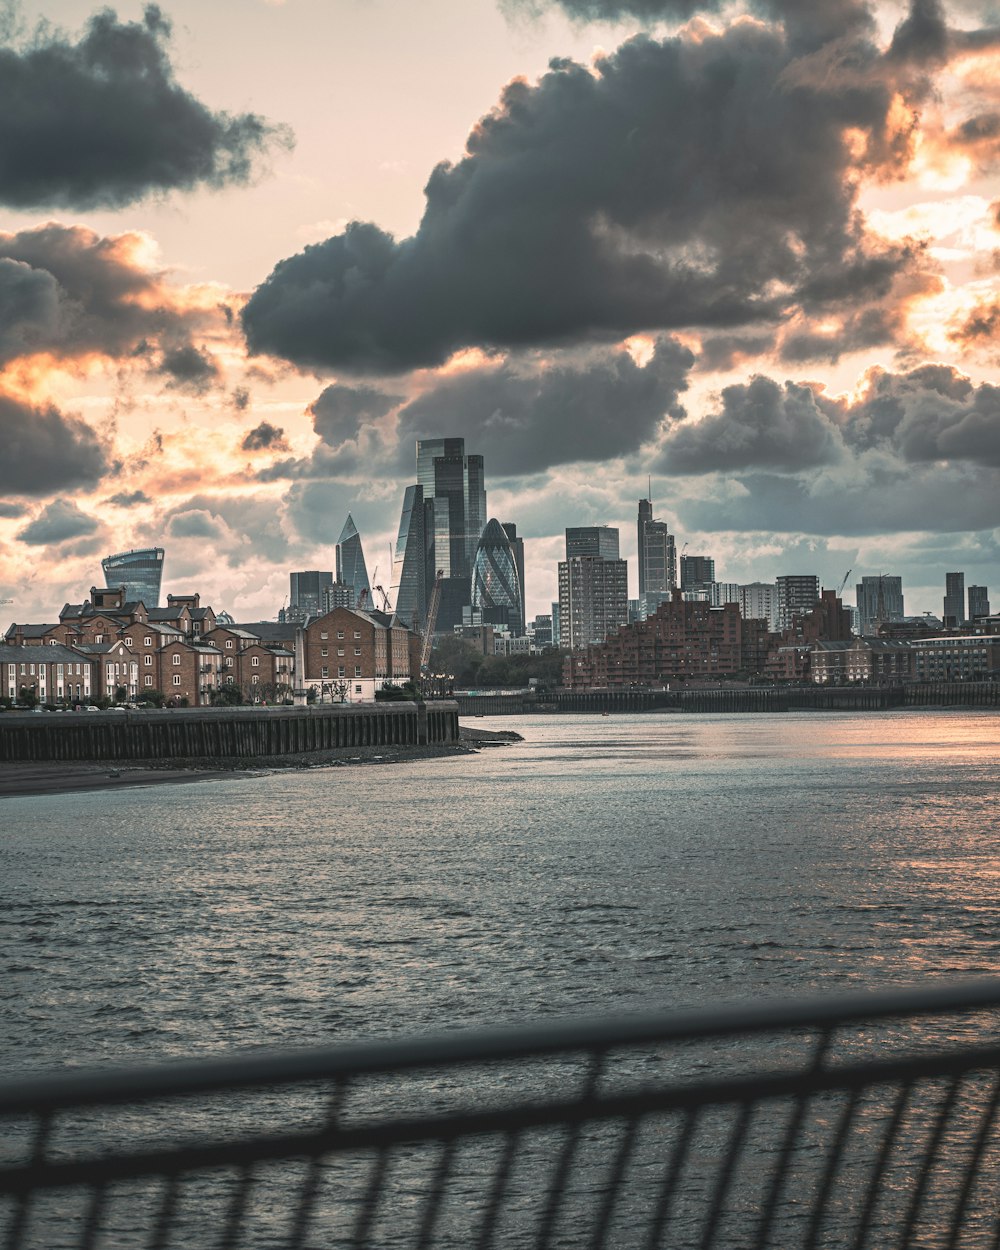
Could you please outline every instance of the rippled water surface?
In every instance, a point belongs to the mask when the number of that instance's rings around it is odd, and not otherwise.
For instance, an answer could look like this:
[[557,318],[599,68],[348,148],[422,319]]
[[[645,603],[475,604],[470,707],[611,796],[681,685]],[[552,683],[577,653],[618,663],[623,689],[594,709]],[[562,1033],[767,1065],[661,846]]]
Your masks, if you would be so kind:
[[523,732],[526,741],[466,757],[379,766],[309,771],[169,787],[0,801],[0,1049],[6,1071],[196,1054],[234,1047],[314,1043],[537,1018],[542,1015],[648,1009],[754,996],[1000,972],[1000,838],[997,827],[999,716],[987,714],[909,712],[878,715],[543,717],[475,723]]

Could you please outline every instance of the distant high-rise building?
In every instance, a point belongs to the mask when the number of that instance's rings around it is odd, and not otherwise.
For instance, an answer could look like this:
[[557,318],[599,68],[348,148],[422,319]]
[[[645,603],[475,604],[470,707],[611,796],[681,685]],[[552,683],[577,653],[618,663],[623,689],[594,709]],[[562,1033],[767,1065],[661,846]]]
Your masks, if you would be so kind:
[[782,631],[791,627],[794,616],[801,616],[811,611],[820,598],[820,587],[818,575],[783,575],[776,578],[778,628]]
[[553,623],[551,614],[537,614],[533,622],[533,639],[536,648],[540,649],[553,646]]
[[902,621],[904,616],[904,601],[901,576],[864,576],[856,586],[856,601],[859,614],[861,636],[876,636],[879,624]]
[[710,600],[712,606],[723,606],[728,603],[741,604],[741,587],[738,583],[714,582],[711,587]]
[[329,571],[308,570],[290,573],[290,584],[289,607],[300,609],[307,615],[315,615],[323,611],[323,591],[333,583],[333,573]]
[[603,641],[618,628],[628,623],[627,561],[591,555],[573,557],[558,564],[560,646],[572,649]]
[[943,622],[945,628],[955,628],[962,625],[965,619],[965,572],[947,572],[946,577],[946,590],[943,606]]
[[418,484],[406,488],[395,547],[393,553],[391,597],[397,617],[421,633],[426,615],[428,588],[427,583],[429,556],[427,531],[425,523],[424,488]]
[[479,540],[486,525],[486,497],[483,456],[466,454],[464,438],[432,438],[417,441],[417,484],[423,488],[424,500],[428,502],[433,540],[435,568],[443,571],[445,578],[469,578]]
[[561,632],[560,605],[558,601],[553,601],[551,605],[552,633],[552,644],[557,647],[561,646]]
[[739,605],[742,618],[746,620],[760,619],[767,621],[769,631],[778,632],[778,603],[777,586],[772,583],[756,582],[740,586]]
[[619,530],[604,524],[604,526],[570,527],[565,530],[566,559],[570,560],[576,557],[592,556],[616,561],[619,557]]
[[520,625],[521,633],[525,633],[526,621],[526,614],[525,601],[526,597],[525,584],[525,567],[524,540],[517,535],[516,524],[508,522],[501,525],[509,541],[513,554],[518,576],[518,581],[521,599],[521,620]]
[[654,612],[661,603],[669,601],[677,583],[676,546],[674,537],[670,533],[666,522],[653,519],[651,502],[646,499],[640,499],[638,511],[637,532],[639,564],[638,619],[645,619]]
[[702,555],[680,555],[680,589],[684,592],[705,592],[710,599],[712,585],[715,581],[715,563],[714,558]]
[[515,556],[505,529],[496,519],[490,519],[479,542],[473,566],[471,593],[471,609],[481,614],[481,623],[502,627],[520,635],[523,610]]
[[158,608],[162,579],[163,562],[165,553],[163,548],[156,547],[149,549],[133,549],[107,556],[101,561],[106,587],[125,586],[127,602],[141,601],[147,609]]
[[324,615],[336,608],[345,607],[350,608],[355,606],[355,595],[353,586],[339,581],[334,581],[322,588],[320,610]]
[[968,618],[971,623],[980,618],[990,616],[990,604],[988,596],[988,587],[982,586],[970,585],[968,589]]
[[336,561],[337,581],[352,587],[354,592],[354,607],[372,608],[371,591],[360,535],[349,513],[336,547]]

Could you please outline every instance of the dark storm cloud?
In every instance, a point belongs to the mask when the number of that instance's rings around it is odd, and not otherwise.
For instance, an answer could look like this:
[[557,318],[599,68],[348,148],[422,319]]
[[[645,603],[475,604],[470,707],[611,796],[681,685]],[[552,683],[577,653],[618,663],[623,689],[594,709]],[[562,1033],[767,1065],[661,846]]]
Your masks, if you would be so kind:
[[87,228],[50,223],[37,228],[0,235],[0,364],[21,356],[43,351],[61,357],[78,357],[92,352],[118,358],[147,355],[160,335],[176,340],[205,318],[201,311],[186,311],[174,305],[159,276],[138,265],[134,255],[135,240],[132,236],[102,237]]
[[172,517],[167,528],[168,535],[173,538],[201,538],[215,540],[224,539],[224,531],[218,519],[203,510],[189,510]]
[[220,380],[220,370],[214,357],[207,350],[198,348],[189,343],[169,349],[165,352],[156,371],[171,378],[167,386],[194,394],[203,394]]
[[242,317],[251,351],[280,355],[302,366],[389,372],[442,363],[454,350],[471,345],[510,347],[618,337],[641,329],[695,326],[727,330],[781,321],[796,309],[816,312],[884,297],[895,275],[915,263],[913,253],[871,238],[854,206],[859,173],[897,169],[909,153],[909,134],[900,135],[891,108],[897,85],[867,33],[867,8],[845,3],[817,6],[811,22],[834,13],[839,60],[850,62],[850,81],[843,86],[816,66],[791,74],[804,61],[782,27],[747,23],[660,42],[638,36],[589,68],[560,59],[535,87],[515,80],[470,136],[463,160],[437,166],[426,185],[426,211],[416,235],[398,242],[372,223],[353,223],[342,233],[281,262],[247,303]]
[[154,192],[248,182],[256,159],[275,141],[289,143],[288,133],[251,114],[214,113],[176,82],[167,49],[171,26],[156,5],[147,5],[141,22],[120,22],[110,8],[93,15],[78,42],[44,29],[24,48],[0,47],[0,170],[0,201],[18,209],[48,206],[75,208],[119,207]]
[[0,501],[0,518],[7,519],[15,519],[25,515],[27,509],[22,505]]
[[115,506],[123,508],[129,508],[145,504],[149,504],[153,501],[143,490],[136,490],[131,492],[121,492],[114,495],[110,496],[106,502]]
[[662,459],[652,467],[680,474],[699,474],[757,467],[792,472],[834,462],[842,449],[835,427],[828,414],[821,410],[811,388],[787,381],[782,387],[768,377],[758,376],[745,385],[732,385],[722,391],[722,410],[697,422],[680,424],[666,437]]
[[661,338],[647,366],[639,367],[625,350],[609,352],[578,365],[548,365],[527,369],[518,360],[450,376],[399,412],[398,435],[401,453],[410,458],[415,439],[437,435],[443,430],[466,438],[477,453],[483,454],[490,473],[505,476],[541,471],[551,466],[575,462],[599,462],[633,452],[656,435],[662,421],[684,415],[678,398],[688,387],[687,375],[695,360],[690,350],[671,338]]
[[242,450],[247,451],[273,450],[279,451],[288,449],[288,443],[284,436],[283,428],[274,426],[265,421],[248,432],[240,444]]
[[942,365],[925,365],[905,373],[893,374],[878,368],[869,372],[864,396],[856,404],[842,408],[841,420],[846,443],[859,450],[885,448],[909,463],[953,461],[1000,469],[1000,387],[986,383],[977,386],[953,367]]
[[38,516],[16,535],[18,541],[28,545],[41,546],[58,543],[91,535],[98,529],[98,521],[80,510],[75,503],[58,499],[48,504]]
[[401,397],[389,394],[368,386],[353,387],[336,383],[326,388],[308,409],[313,418],[315,432],[327,445],[335,447],[356,438],[363,428],[385,415],[401,402]]
[[0,394],[0,447],[4,448],[0,461],[0,493],[23,496],[42,496],[62,489],[91,487],[109,471],[105,449],[93,430],[81,420],[62,413],[53,406],[35,407],[10,396]]
[[280,523],[280,511],[274,500],[241,496],[218,496],[199,494],[168,510],[164,519],[169,532],[178,536],[197,538],[223,536],[230,547],[222,553],[230,567],[236,567],[245,562],[251,553],[273,563],[282,563],[296,554]]

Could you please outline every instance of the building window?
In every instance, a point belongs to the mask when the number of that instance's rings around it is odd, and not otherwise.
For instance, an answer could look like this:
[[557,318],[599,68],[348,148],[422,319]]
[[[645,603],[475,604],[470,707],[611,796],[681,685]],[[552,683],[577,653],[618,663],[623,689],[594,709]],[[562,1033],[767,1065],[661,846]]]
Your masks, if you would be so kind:
[[148,667],[152,665],[153,661],[153,657],[148,654],[144,656],[144,665]]
[[345,649],[343,648],[338,648],[338,652],[337,653],[339,657],[341,657],[345,655]]
[[355,657],[356,656],[360,656],[361,654],[361,648],[357,646],[354,650]]
[[102,644],[104,641],[104,634],[97,634],[95,637],[95,644]]
[[233,649],[233,639],[227,639],[225,645],[227,649]]
[[337,638],[339,639],[343,639],[345,635],[343,630],[339,630],[338,632],[337,630]]
[[253,674],[251,678],[251,683],[259,683],[259,674]]
[[172,658],[172,665],[180,665],[181,661],[181,658],[179,654],[174,654]]
[[151,675],[146,675],[144,680],[144,684],[147,688],[152,686],[153,679]]
[[124,643],[127,648],[131,648],[133,645],[133,640],[129,637],[124,638]]
[[362,692],[362,686],[360,685],[355,685],[355,693],[357,694],[361,694]]
[[321,677],[326,678],[329,676],[328,670],[328,666],[322,666],[321,671]]
[[234,662],[232,657],[225,657],[224,664],[226,668],[232,668]]
[[252,656],[251,659],[251,665],[254,667],[259,667],[260,661],[259,656]]
[[329,649],[325,647],[321,649],[321,656],[325,657],[328,656]]
[[148,647],[153,645],[153,640],[151,636],[147,636],[143,638],[143,645]]
[[354,631],[354,638],[356,639],[360,639],[361,637],[360,631]]
[[355,677],[358,678],[362,676],[362,671],[361,666],[355,666]]
[[341,665],[338,669],[338,675],[340,678],[344,678],[346,674],[345,671],[345,666]]
[[173,677],[173,684],[178,687],[181,683],[181,675],[176,673]]

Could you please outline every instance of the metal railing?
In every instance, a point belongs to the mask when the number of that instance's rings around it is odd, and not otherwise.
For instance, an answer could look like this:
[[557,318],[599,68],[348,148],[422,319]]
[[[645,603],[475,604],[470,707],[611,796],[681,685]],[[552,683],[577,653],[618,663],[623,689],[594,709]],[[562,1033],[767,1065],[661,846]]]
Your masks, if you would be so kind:
[[544,1024],[520,1029],[234,1057],[119,1071],[29,1076],[0,1085],[0,1245],[9,1250],[255,1248],[326,1250],[336,1247],[605,1247],[788,1250],[792,1248],[1000,1247],[1000,981],[962,986],[738,1006],[614,1020]]

